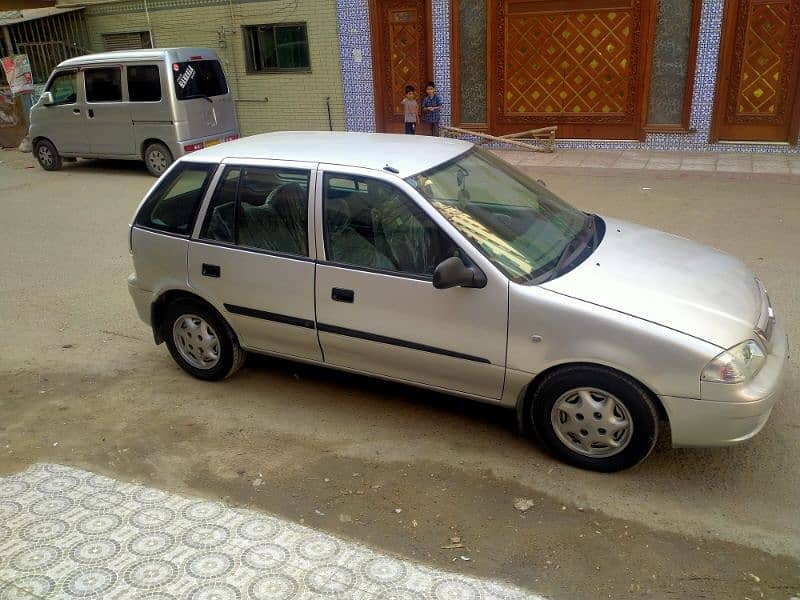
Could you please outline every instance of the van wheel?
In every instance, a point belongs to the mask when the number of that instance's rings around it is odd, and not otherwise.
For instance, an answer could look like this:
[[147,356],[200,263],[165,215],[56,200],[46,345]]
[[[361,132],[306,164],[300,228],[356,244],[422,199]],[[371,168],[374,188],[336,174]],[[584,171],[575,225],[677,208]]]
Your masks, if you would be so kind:
[[620,373],[600,367],[586,365],[562,368],[548,375],[535,390],[528,409],[528,417],[539,438],[552,453],[565,462],[581,468],[604,472],[614,472],[634,466],[644,460],[652,451],[658,435],[658,415],[649,394],[640,384]]
[[212,309],[203,303],[189,299],[181,299],[168,304],[162,324],[162,335],[174,360],[188,373],[197,378],[208,381],[221,380],[234,374],[243,364],[246,357],[229,325]]
[[46,139],[43,139],[36,142],[34,151],[38,162],[42,168],[48,171],[55,171],[62,168],[62,159],[53,143]]
[[150,144],[145,148],[144,155],[145,164],[149,173],[156,177],[160,177],[172,163],[174,159],[168,148],[163,143],[155,142]]

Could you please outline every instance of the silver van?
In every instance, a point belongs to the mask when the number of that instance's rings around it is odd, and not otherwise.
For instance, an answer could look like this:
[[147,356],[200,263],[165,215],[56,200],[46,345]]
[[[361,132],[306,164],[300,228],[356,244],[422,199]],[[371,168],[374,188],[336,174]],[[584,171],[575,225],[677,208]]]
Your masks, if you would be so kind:
[[29,134],[37,161],[46,170],[58,170],[62,165],[62,158],[106,158],[143,160],[152,176],[160,176],[175,159],[187,153],[239,137],[232,99],[222,67],[215,51],[207,48],[170,48],[111,52],[76,57],[60,63],[51,75],[40,99],[31,109]]

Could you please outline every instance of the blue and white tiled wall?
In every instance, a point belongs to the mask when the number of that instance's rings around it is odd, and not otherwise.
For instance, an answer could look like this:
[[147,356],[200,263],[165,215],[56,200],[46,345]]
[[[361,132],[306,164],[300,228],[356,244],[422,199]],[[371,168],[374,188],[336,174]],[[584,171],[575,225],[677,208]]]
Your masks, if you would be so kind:
[[[696,132],[684,134],[648,134],[644,142],[633,142],[590,140],[558,140],[557,148],[582,149],[681,151],[757,152],[800,154],[800,145],[791,147],[781,144],[708,144],[708,138],[711,124],[715,90],[724,0],[703,0],[690,125]],[[346,120],[348,131],[375,131],[375,111],[373,91],[371,44],[367,0],[337,0]],[[450,0],[432,0],[434,76],[445,107],[442,116],[442,124],[450,125],[451,88],[450,57]]]

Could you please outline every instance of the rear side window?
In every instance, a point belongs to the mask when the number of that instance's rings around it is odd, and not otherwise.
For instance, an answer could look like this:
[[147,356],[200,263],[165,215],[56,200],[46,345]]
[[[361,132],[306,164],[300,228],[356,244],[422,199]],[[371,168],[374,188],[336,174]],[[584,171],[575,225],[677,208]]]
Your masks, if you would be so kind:
[[161,84],[158,66],[154,65],[127,66],[127,77],[129,100],[132,102],[157,102],[161,100],[162,95]]
[[84,76],[86,91],[86,98],[88,102],[117,102],[122,100],[121,69],[117,67],[106,68],[88,69],[84,71]]
[[210,97],[227,94],[228,88],[222,68],[217,60],[199,60],[190,62],[174,63],[172,67],[175,84],[176,95],[179,100],[186,100],[196,98]]
[[216,164],[204,164],[185,162],[176,166],[157,187],[142,207],[135,220],[135,225],[175,234],[189,235],[199,206],[209,182],[217,166]]

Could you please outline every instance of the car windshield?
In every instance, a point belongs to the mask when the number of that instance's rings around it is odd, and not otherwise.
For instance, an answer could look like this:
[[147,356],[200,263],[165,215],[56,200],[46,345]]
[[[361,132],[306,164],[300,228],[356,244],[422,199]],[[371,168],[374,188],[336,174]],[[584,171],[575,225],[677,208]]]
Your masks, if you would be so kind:
[[581,237],[588,245],[591,237],[581,236],[581,232],[591,229],[593,220],[590,216],[568,205],[542,186],[491,154],[476,147],[464,154],[430,170],[405,179],[463,235],[512,280],[521,283],[537,282],[557,276],[566,259],[580,254],[580,245],[575,243]]

